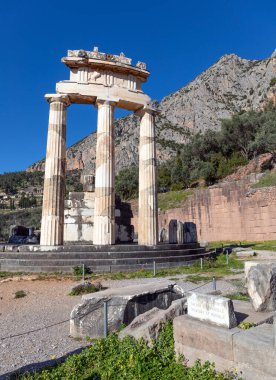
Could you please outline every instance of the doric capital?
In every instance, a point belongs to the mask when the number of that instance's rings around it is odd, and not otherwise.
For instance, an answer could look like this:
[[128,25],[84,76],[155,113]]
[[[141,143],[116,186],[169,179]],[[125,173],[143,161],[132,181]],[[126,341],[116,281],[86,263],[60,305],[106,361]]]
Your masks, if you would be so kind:
[[118,100],[116,99],[112,99],[114,98],[110,99],[98,98],[97,99],[95,103],[96,108],[97,107],[103,105],[114,107],[116,107],[116,106],[118,102]]
[[154,116],[161,112],[160,111],[150,105],[146,105],[136,111],[135,114],[139,116],[139,117],[143,117],[146,113],[151,114],[153,116]]
[[65,106],[69,106],[71,104],[69,96],[65,94],[47,94],[46,93],[45,98],[50,104],[55,102],[59,102],[64,104]]

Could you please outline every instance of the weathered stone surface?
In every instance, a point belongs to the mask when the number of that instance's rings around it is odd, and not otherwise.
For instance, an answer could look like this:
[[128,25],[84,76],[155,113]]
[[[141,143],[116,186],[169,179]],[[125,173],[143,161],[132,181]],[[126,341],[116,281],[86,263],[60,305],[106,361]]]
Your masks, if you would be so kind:
[[223,297],[217,296],[198,293],[193,292],[188,294],[188,298],[187,302],[188,308],[188,316],[204,321],[216,324],[216,325],[228,328],[232,328],[237,326],[237,322],[236,317],[234,311],[232,300]]
[[138,220],[139,226],[138,243],[142,245],[156,245],[158,242],[158,230],[157,207],[157,191],[156,166],[155,128],[154,121],[155,111],[149,108],[145,108],[140,111],[141,115],[139,149],[139,201]]
[[[92,244],[93,240],[94,205],[94,200],[95,192],[90,192],[83,191],[85,192],[69,192],[69,199],[65,201],[64,220],[64,242],[71,243],[83,242]],[[123,242],[131,242],[133,239],[133,228],[130,223],[131,212],[127,203],[122,202],[117,198],[115,213],[115,235],[116,243]]]
[[163,228],[162,228],[159,233],[159,242],[168,242],[168,233],[167,229]]
[[[275,359],[276,355],[276,350],[274,346],[273,326],[269,324],[263,324],[261,325],[242,332],[234,336],[233,345],[234,355],[235,361],[239,363],[243,363],[258,371],[262,372],[267,375],[273,376],[274,380],[276,377],[276,363]],[[258,377],[258,379],[263,378],[264,377]]]
[[64,206],[65,184],[66,156],[66,113],[67,107],[70,103],[68,95],[57,95],[45,96],[50,103],[49,124],[48,129],[47,146],[43,198],[40,244],[47,246],[63,244],[64,230]]
[[215,363],[216,369],[220,371],[231,370],[237,371],[244,380],[270,380],[275,379],[276,373],[275,358],[276,350],[273,344],[273,329],[272,325],[264,324],[244,331],[237,328],[230,329],[226,329],[193,319],[186,315],[175,318],[173,322],[175,347],[176,353],[184,355],[191,365],[198,359],[204,361],[208,360]]
[[181,221],[177,221],[177,243],[179,244],[183,244],[185,242],[184,233],[184,225]]
[[238,328],[226,329],[200,321],[190,317],[189,315],[184,315],[174,319],[173,323],[174,329],[175,348],[177,353],[186,355],[184,346],[190,347],[194,349],[218,356],[219,357],[228,360],[233,361],[234,359],[232,348],[232,336],[240,331]]
[[251,265],[248,271],[247,276],[247,285],[248,293],[252,301],[253,306],[256,311],[261,311],[268,310],[266,311],[276,310],[276,263],[272,264],[263,264]]
[[98,100],[97,102],[98,112],[97,135],[96,158],[95,189],[94,219],[93,238],[93,243],[97,245],[102,245],[115,244],[115,189],[114,154],[114,110],[115,104],[114,102]]
[[254,241],[271,240],[276,240],[276,194],[275,187],[271,187],[256,189],[248,195],[248,190],[252,184],[256,182],[259,176],[255,174],[243,175],[240,180],[236,180],[220,183],[206,189],[197,190],[193,195],[186,200],[181,207],[159,212],[159,228],[164,228],[168,229],[169,221],[174,219],[184,221],[190,221],[196,224],[197,228],[198,239],[210,241],[227,240],[231,241],[242,240]]
[[182,242],[189,243],[195,243],[198,241],[197,236],[197,231],[196,224],[192,222],[186,222],[183,224],[184,234],[184,241]]
[[265,323],[273,318],[273,312],[266,311],[260,312],[256,312],[252,307],[252,306],[251,302],[247,301],[233,300],[233,304],[237,321],[238,324],[242,322],[252,322],[256,324],[260,324]]
[[186,298],[182,298],[172,302],[171,306],[165,310],[161,310],[156,307],[138,316],[123,330],[119,333],[120,339],[128,335],[132,336],[137,339],[142,338],[150,343],[154,339],[158,338],[160,331],[162,327],[165,322],[173,320],[177,316],[185,314],[186,308]]
[[254,250],[240,250],[236,251],[236,256],[239,257],[243,258],[256,256],[256,254]]
[[173,244],[176,243],[177,243],[177,220],[173,219],[174,220],[170,220],[169,225],[169,243]]
[[109,289],[95,293],[82,296],[82,303],[75,306],[71,313],[70,328],[70,334],[75,337],[83,336],[98,337],[103,335],[103,300],[108,301],[108,327],[109,331],[116,331],[120,327],[122,323],[127,324],[131,323],[135,317],[155,307],[162,309],[167,309],[175,299],[182,298],[184,294],[181,289],[172,282],[168,281],[164,281],[157,283],[155,282],[144,285],[136,286],[130,286],[122,288]]

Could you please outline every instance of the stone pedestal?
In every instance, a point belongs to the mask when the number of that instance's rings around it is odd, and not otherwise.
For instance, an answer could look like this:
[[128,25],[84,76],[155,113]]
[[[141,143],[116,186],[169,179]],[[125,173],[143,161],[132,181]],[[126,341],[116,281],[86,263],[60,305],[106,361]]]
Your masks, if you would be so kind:
[[169,225],[169,243],[172,244],[176,244],[177,242],[177,220],[173,219],[174,220],[170,220]]
[[66,163],[66,107],[70,104],[68,96],[62,95],[53,95],[46,98],[50,104],[49,125],[48,130],[47,149],[45,167],[45,173],[43,199],[42,215],[41,234],[40,245],[59,245],[63,244],[64,210],[65,177]]
[[156,172],[156,157],[155,138],[154,115],[154,111],[149,109],[144,109],[141,113],[140,135],[139,156],[139,217],[138,243],[141,245],[156,245],[158,241],[157,209],[157,195]]
[[95,199],[94,220],[93,243],[96,245],[104,245],[115,244],[115,200],[114,183],[115,179],[114,164],[114,128],[113,124],[114,120],[114,102],[103,100],[97,100],[98,110],[97,140],[96,151],[96,161],[95,184]]
[[184,225],[181,221],[177,221],[177,244],[183,244],[185,242],[184,239]]

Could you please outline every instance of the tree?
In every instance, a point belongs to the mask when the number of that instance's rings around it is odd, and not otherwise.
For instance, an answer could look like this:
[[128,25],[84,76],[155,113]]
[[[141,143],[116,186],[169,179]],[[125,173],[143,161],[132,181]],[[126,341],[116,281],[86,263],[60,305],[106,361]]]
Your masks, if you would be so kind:
[[139,172],[137,166],[132,165],[132,166],[122,169],[118,174],[115,179],[115,193],[120,196],[123,200],[128,200],[132,198],[134,198],[138,196],[138,195]]

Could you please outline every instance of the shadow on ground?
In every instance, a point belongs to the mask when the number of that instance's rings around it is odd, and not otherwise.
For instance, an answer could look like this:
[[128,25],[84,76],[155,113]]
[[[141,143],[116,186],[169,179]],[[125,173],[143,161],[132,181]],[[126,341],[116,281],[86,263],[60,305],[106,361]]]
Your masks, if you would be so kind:
[[39,371],[43,369],[48,369],[55,366],[57,364],[59,364],[63,362],[70,356],[74,354],[78,354],[82,352],[85,348],[90,347],[88,346],[85,347],[76,349],[59,358],[36,363],[32,363],[5,374],[0,375],[0,380],[16,380],[20,378],[20,376],[25,375],[23,374],[29,373],[31,374]]

